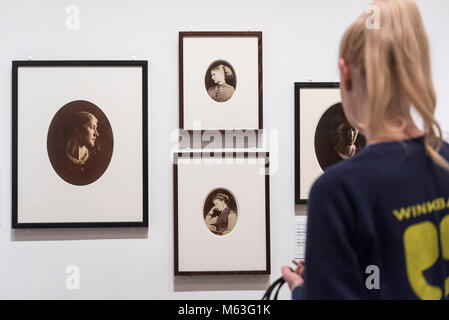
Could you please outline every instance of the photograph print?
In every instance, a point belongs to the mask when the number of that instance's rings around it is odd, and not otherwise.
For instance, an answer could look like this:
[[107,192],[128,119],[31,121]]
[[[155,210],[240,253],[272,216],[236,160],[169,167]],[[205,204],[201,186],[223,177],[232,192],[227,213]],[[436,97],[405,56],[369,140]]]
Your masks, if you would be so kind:
[[137,227],[148,227],[148,160],[147,61],[12,61],[13,82],[12,111],[13,140],[12,219],[12,228]]
[[237,202],[235,196],[228,190],[224,188],[216,188],[209,193],[205,201],[203,213],[206,226],[212,233],[218,236],[223,236],[229,234],[233,230],[236,225],[238,216]]
[[48,131],[47,146],[49,159],[56,173],[65,181],[71,184],[80,186],[92,183],[102,176],[106,170],[111,160],[113,152],[113,134],[111,126],[106,116],[99,107],[88,101],[79,100],[70,102],[60,108],[53,118]]
[[352,127],[345,116],[340,97],[339,83],[318,83],[309,82],[305,83],[295,83],[295,204],[306,204],[312,183],[328,168],[339,162],[355,156],[366,144],[365,138],[356,128]]
[[326,170],[330,166],[337,163],[342,160],[348,159],[352,157],[366,145],[365,137],[355,128],[351,126],[345,116],[341,102],[339,102],[329,107],[322,116],[319,121],[315,131],[315,139],[314,144],[316,157],[322,170]]
[[236,75],[232,65],[227,62],[223,60],[219,60],[212,63],[207,70],[205,78],[205,84],[208,95],[216,102],[225,102],[229,100],[233,95],[236,89]]
[[243,130],[250,129],[257,130],[263,128],[262,86],[262,32],[205,32],[179,32],[179,125],[180,129],[191,131],[206,130]]

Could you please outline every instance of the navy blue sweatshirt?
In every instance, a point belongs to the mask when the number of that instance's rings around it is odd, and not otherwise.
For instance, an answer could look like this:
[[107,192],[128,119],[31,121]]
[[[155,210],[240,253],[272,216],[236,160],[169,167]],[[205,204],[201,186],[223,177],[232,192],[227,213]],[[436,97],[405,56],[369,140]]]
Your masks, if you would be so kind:
[[[397,142],[378,143],[367,147],[352,158],[341,162],[329,168],[313,185],[309,198],[304,284],[292,291],[292,299],[449,299],[449,174],[426,155],[422,138]],[[440,154],[449,161],[449,145],[445,143]]]

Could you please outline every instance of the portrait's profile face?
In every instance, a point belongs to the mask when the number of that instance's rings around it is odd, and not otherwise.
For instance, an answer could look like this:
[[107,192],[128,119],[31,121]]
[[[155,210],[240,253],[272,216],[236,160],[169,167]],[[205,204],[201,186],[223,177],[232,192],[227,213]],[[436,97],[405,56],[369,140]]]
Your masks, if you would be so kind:
[[113,135],[111,126],[106,116],[99,107],[90,102],[82,100],[76,100],[68,103],[60,108],[54,116],[48,130],[47,141],[47,150],[50,162],[57,175],[66,182],[73,185],[82,186],[90,184],[96,181],[104,174],[108,167],[112,157],[113,149]]
[[235,71],[231,64],[224,60],[216,60],[210,65],[206,71],[205,76],[205,86],[207,94],[215,101],[220,103],[228,101],[233,96],[236,89],[236,76]]
[[208,230],[215,235],[222,236],[229,234],[236,227],[238,212],[238,205],[235,197],[230,190],[223,188],[216,188],[207,194],[203,207],[203,216],[205,224]]
[[215,208],[216,208],[221,211],[225,208],[225,202],[222,200],[218,199],[214,199],[213,201]]
[[84,146],[88,145],[92,148],[95,144],[95,140],[98,138],[99,134],[97,130],[98,121],[96,118],[92,118],[89,122],[82,125],[80,133],[80,140]]
[[224,72],[219,69],[215,69],[211,71],[211,77],[215,84],[221,84],[225,83],[225,77]]
[[337,163],[342,160],[347,159],[352,157],[363,148],[366,144],[365,138],[357,129],[352,127],[346,118],[341,103],[337,103],[328,108],[321,117],[316,128],[315,135],[315,153],[320,167],[324,170],[330,166]]

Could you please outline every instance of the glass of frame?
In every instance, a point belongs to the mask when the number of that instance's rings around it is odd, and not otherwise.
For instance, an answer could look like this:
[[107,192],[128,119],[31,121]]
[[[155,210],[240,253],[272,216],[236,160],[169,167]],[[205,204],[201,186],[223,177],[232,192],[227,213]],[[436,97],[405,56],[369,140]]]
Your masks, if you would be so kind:
[[327,168],[341,161],[352,157],[365,146],[366,142],[362,134],[350,125],[344,114],[341,102],[339,83],[295,83],[295,204],[306,204],[312,184]]
[[179,68],[180,128],[186,130],[217,130],[262,129],[263,125],[262,90],[262,32],[179,32]]
[[215,153],[215,157],[209,153],[190,153],[174,153],[174,215],[175,275],[239,274],[270,274],[269,198],[269,157],[268,153]]
[[12,223],[13,228],[83,227],[148,227],[147,80],[147,61],[13,61],[12,125],[13,129],[13,171],[12,188],[13,192]]

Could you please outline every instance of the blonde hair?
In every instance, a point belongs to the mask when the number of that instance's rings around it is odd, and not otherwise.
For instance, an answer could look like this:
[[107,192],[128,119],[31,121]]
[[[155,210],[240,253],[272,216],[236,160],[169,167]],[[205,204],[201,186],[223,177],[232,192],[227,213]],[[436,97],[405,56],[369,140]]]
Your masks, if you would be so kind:
[[[380,23],[379,28],[368,28],[368,23],[372,17],[369,12],[362,14],[345,32],[340,47],[340,57],[345,59],[349,64],[360,68],[360,72],[366,83],[366,90],[370,107],[370,118],[369,123],[360,125],[365,126],[376,132],[392,128],[387,125],[387,118],[393,114],[396,119],[402,123],[400,130],[404,130],[406,123],[401,111],[409,112],[412,105],[423,120],[425,150],[435,163],[449,171],[449,164],[439,153],[443,143],[441,127],[434,116],[436,105],[436,96],[432,80],[429,44],[420,12],[414,0],[376,0],[372,4],[376,11]],[[397,102],[406,102],[408,109],[403,111]]]

